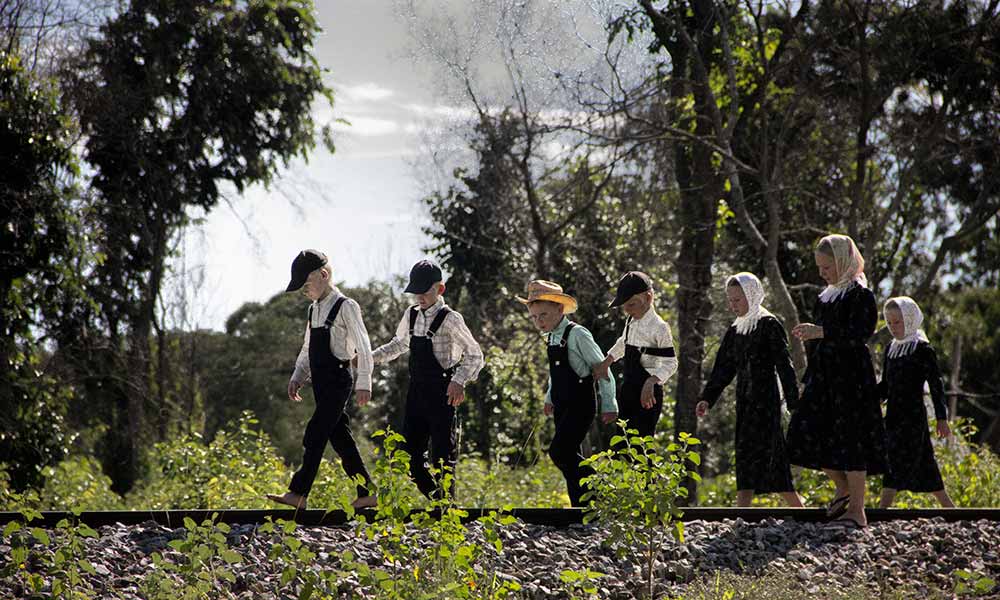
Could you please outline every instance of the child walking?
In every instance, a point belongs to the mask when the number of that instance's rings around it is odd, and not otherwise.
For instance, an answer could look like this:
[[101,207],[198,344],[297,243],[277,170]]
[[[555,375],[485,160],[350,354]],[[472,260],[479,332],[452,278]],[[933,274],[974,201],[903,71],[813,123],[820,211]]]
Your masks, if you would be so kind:
[[816,323],[799,323],[791,333],[807,343],[808,365],[803,381],[804,387],[798,408],[793,412],[787,436],[790,462],[804,467],[823,470],[835,484],[835,497],[828,509],[829,518],[838,518],[841,524],[863,527],[868,525],[865,513],[866,475],[885,473],[885,434],[872,360],[866,342],[874,333],[878,315],[874,294],[867,287],[863,258],[850,236],[829,235],[819,240],[814,257],[820,276],[827,284],[819,296],[816,312]]
[[[429,498],[442,498],[446,494],[442,477],[446,471],[452,474],[452,486],[446,492],[454,495],[454,472],[457,458],[455,410],[465,400],[465,385],[475,380],[485,363],[482,351],[466,325],[462,315],[448,306],[443,297],[446,288],[440,267],[432,261],[422,259],[412,267],[405,292],[413,295],[417,303],[405,311],[392,340],[373,351],[374,364],[384,364],[409,351],[409,381],[404,418],[403,434],[407,451],[411,454],[410,475],[420,491]],[[425,463],[429,443],[431,464],[438,470],[433,476]]]
[[628,316],[623,334],[609,350],[603,361],[594,367],[593,376],[598,382],[607,379],[609,366],[616,361],[624,358],[619,418],[627,422],[627,429],[636,429],[641,437],[654,435],[663,405],[663,384],[678,368],[670,327],[657,313],[655,307],[655,298],[650,277],[643,272],[630,271],[621,278],[618,284],[616,295],[609,308],[621,307]]
[[[311,300],[303,343],[287,388],[288,398],[295,403],[301,401],[299,391],[307,380],[312,380],[316,406],[303,434],[303,463],[293,476],[287,492],[282,495],[267,495],[270,500],[305,510],[308,495],[317,474],[327,441],[341,458],[343,469],[353,481],[359,474],[365,483],[356,485],[357,499],[352,503],[355,508],[375,507],[377,500],[370,492],[371,480],[351,432],[349,415],[345,412],[353,388],[360,407],[367,403],[371,396],[372,357],[370,343],[358,303],[342,294],[332,283],[332,269],[325,254],[311,249],[300,252],[292,262],[290,282],[285,292],[299,291]],[[352,377],[350,365],[353,358],[357,365],[356,377]]]
[[736,463],[737,507],[750,506],[754,493],[779,493],[789,506],[802,507],[801,499],[794,490],[781,422],[781,396],[779,382],[788,406],[795,407],[798,399],[797,379],[790,357],[785,330],[776,317],[763,307],[764,289],[759,279],[751,273],[743,272],[730,277],[726,284],[727,303],[736,318],[726,332],[716,356],[710,377],[696,406],[696,415],[701,418],[716,404],[724,389],[736,377]]
[[597,413],[598,395],[601,402],[601,418],[604,423],[614,422],[618,413],[613,376],[598,381],[599,394],[595,395],[592,368],[603,360],[603,355],[588,329],[570,321],[566,316],[577,310],[577,300],[564,292],[560,285],[546,280],[534,280],[527,285],[527,298],[515,297],[518,301],[526,305],[533,323],[539,330],[547,335],[547,354],[550,374],[543,412],[555,418],[555,433],[549,449],[549,456],[564,475],[571,505],[576,507],[584,506],[582,498],[586,490],[580,481],[593,473],[593,469],[579,465],[586,458],[581,454],[580,447]]
[[883,487],[879,508],[890,508],[898,490],[931,493],[943,507],[955,507],[945,489],[935,457],[927,425],[927,417],[923,398],[924,382],[929,386],[936,419],[936,429],[939,437],[946,438],[950,435],[944,389],[936,354],[922,329],[923,315],[917,303],[906,295],[887,300],[883,312],[888,327],[894,338],[884,352],[882,378],[878,387],[880,398],[888,403],[885,421],[887,441],[888,472],[883,476]]

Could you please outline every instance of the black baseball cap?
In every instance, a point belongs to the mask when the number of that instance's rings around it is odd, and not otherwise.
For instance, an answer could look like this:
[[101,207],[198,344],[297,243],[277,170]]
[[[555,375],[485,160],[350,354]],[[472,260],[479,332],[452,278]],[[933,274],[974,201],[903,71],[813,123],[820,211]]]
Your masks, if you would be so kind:
[[422,294],[427,292],[434,284],[443,280],[443,275],[441,269],[438,264],[430,260],[421,260],[414,265],[410,272],[408,285],[403,292],[407,293]]
[[629,300],[632,296],[652,289],[652,283],[650,277],[645,273],[638,271],[629,271],[619,281],[615,297],[609,308],[614,308],[620,306]]
[[286,292],[291,292],[299,290],[304,284],[309,274],[327,264],[328,260],[325,254],[313,249],[308,249],[300,252],[293,261],[291,268],[291,279],[286,289]]

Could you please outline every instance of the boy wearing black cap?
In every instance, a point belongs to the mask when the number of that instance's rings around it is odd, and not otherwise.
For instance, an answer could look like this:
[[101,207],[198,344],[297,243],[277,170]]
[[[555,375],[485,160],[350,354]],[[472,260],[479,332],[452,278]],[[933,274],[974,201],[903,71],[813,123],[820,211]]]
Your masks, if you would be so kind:
[[654,306],[654,294],[649,276],[639,271],[630,271],[620,279],[615,297],[609,308],[621,307],[628,316],[623,334],[612,347],[603,361],[593,368],[593,377],[598,380],[607,378],[610,365],[621,358],[625,358],[620,402],[620,419],[627,421],[627,428],[636,429],[642,437],[654,435],[663,404],[663,383],[676,372],[678,366],[669,325],[659,317]]
[[373,350],[374,364],[388,363],[409,350],[409,385],[405,410],[403,432],[407,450],[411,454],[410,474],[420,491],[429,498],[441,498],[444,493],[440,472],[433,477],[424,461],[429,442],[432,465],[450,470],[453,476],[457,456],[455,422],[455,410],[465,399],[464,385],[475,380],[484,364],[483,354],[460,314],[446,305],[442,296],[445,290],[441,268],[433,261],[423,260],[413,265],[405,292],[413,295],[417,303],[406,310],[391,341]]
[[[370,492],[371,481],[351,431],[349,418],[345,411],[353,386],[358,404],[364,406],[370,399],[373,364],[370,343],[358,303],[342,294],[332,283],[332,270],[324,253],[312,249],[301,251],[292,263],[291,276],[286,292],[299,291],[311,300],[303,344],[287,389],[288,398],[294,402],[302,401],[298,391],[311,377],[316,404],[314,413],[307,425],[303,439],[304,452],[302,466],[293,476],[288,492],[282,495],[267,495],[270,500],[303,509],[328,441],[341,459],[344,470],[353,481],[360,474],[366,484],[357,485],[357,498],[353,503],[355,508],[373,507],[378,501]],[[352,378],[350,365],[353,359],[357,362],[356,378]]]

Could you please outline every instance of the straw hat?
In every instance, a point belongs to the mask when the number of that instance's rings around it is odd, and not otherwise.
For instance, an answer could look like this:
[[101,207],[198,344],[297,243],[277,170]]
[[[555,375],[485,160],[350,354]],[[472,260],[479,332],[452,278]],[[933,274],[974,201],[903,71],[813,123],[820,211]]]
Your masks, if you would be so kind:
[[578,307],[577,299],[563,292],[563,288],[559,285],[553,282],[544,280],[532,280],[527,287],[527,298],[523,298],[519,296],[514,297],[521,303],[528,304],[537,301],[547,301],[560,304],[564,306],[563,314],[569,314],[574,313]]

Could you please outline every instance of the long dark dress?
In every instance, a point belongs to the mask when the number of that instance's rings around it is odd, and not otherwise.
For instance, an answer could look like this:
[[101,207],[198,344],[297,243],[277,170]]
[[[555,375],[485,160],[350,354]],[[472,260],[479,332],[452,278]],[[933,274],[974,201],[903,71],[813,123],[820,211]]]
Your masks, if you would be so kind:
[[736,377],[736,473],[737,489],[765,493],[794,491],[783,431],[781,425],[781,399],[778,387],[779,377],[788,406],[795,406],[799,397],[795,372],[790,359],[785,329],[775,317],[765,316],[759,320],[755,329],[744,335],[738,334],[734,325],[728,329],[717,353],[711,375],[700,397],[713,407],[726,387]]
[[803,380],[804,386],[798,409],[794,411],[788,430],[789,457],[792,464],[815,469],[824,468],[845,471],[865,471],[871,474],[880,474],[886,471],[886,441],[873,364],[866,342],[874,333],[877,320],[877,310],[873,292],[856,283],[832,303],[817,302],[815,323],[823,327],[825,337],[807,342],[808,366]]
[[931,442],[923,396],[923,388],[925,380],[930,390],[935,413],[937,420],[946,420],[948,415],[943,384],[937,361],[936,353],[928,343],[920,342],[911,354],[890,359],[886,354],[883,361],[883,377],[878,387],[881,398],[887,400],[887,409],[885,421],[888,453],[888,470],[883,479],[883,487],[918,492],[931,492],[940,490],[944,487]]

